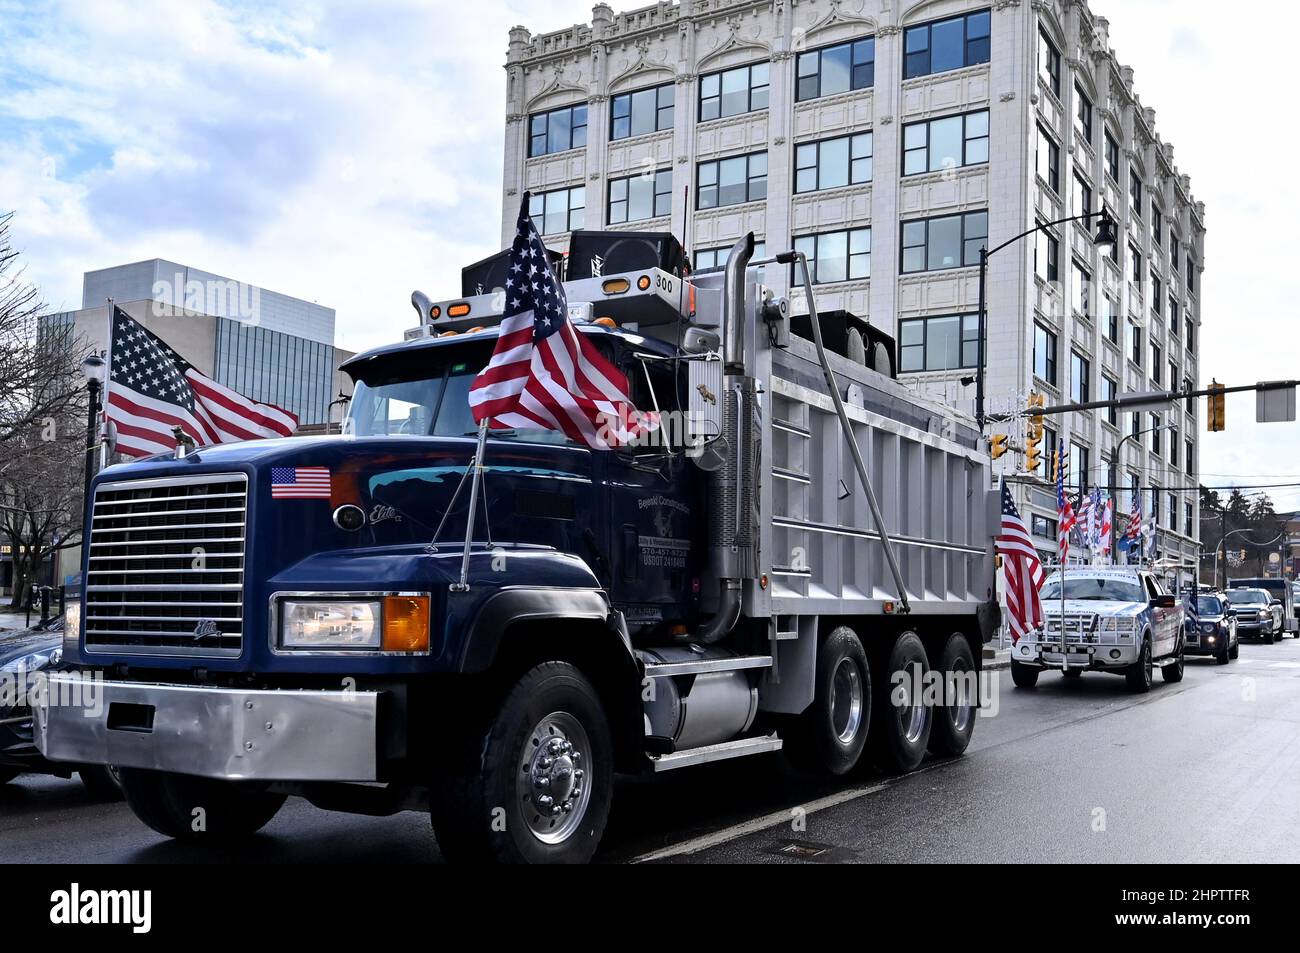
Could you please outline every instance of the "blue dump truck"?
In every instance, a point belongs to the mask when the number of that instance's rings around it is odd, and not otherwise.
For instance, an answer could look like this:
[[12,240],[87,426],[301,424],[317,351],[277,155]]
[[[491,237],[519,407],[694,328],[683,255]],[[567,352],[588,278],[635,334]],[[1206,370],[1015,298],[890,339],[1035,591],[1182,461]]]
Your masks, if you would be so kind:
[[[658,410],[664,423],[646,445],[595,451],[549,431],[492,431],[484,438],[469,411],[467,389],[494,349],[501,300],[492,294],[437,302],[413,294],[421,322],[401,342],[362,353],[343,365],[356,384],[343,434],[213,446],[106,468],[95,481],[83,600],[69,612],[63,653],[70,669],[53,676],[38,715],[38,744],[49,759],[116,766],[129,805],[145,824],[174,839],[244,836],[264,826],[291,795],[328,809],[377,815],[428,810],[442,852],[451,861],[582,862],[593,857],[609,817],[615,778],[782,750],[808,769],[842,775],[867,758],[899,772],[965,750],[974,727],[981,648],[999,625],[992,537],[999,511],[980,434],[971,421],[897,383],[892,341],[845,314],[817,315],[804,258],[792,252],[754,263],[752,234],[736,243],[722,272],[685,278],[656,268],[565,283],[571,320],[628,378],[637,407]],[[760,285],[761,265],[792,268],[811,316],[791,317],[789,304]]]

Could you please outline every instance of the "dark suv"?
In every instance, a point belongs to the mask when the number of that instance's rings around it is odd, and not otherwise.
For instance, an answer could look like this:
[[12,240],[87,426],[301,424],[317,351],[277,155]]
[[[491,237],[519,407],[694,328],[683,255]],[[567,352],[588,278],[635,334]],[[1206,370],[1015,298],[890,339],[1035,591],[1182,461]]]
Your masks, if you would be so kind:
[[1219,664],[1225,664],[1239,656],[1239,645],[1236,617],[1230,611],[1228,600],[1222,593],[1202,593],[1196,596],[1196,620],[1189,615],[1185,623],[1185,654],[1190,655],[1214,656]]

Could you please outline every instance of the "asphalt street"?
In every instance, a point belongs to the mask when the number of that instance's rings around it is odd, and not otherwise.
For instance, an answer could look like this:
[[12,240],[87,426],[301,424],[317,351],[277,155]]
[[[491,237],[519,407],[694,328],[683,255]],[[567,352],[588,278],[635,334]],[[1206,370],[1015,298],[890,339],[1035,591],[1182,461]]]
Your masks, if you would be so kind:
[[[915,774],[894,778],[866,768],[848,779],[810,779],[772,755],[619,783],[601,860],[677,862],[1011,861],[1067,862],[1297,862],[1300,854],[1300,641],[1290,638],[1277,645],[1243,643],[1239,660],[1222,667],[1209,660],[1189,659],[1184,682],[1172,686],[1159,679],[1147,696],[1131,695],[1120,677],[1088,674],[1076,682],[1045,674],[1033,691],[1013,689],[1008,672],[997,673],[998,711],[980,718],[970,750],[962,758],[929,762]],[[76,781],[27,776],[0,788],[0,862],[437,862],[438,851],[426,817],[412,812],[386,819],[326,813],[293,798],[263,833],[244,845],[196,848],[167,841],[141,825],[123,804],[94,804]]]

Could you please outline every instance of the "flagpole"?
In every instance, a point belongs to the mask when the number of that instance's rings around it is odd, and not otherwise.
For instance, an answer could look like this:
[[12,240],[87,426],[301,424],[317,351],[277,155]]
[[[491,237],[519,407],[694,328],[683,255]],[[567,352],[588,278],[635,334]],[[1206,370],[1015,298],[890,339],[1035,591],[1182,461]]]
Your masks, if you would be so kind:
[[459,582],[448,587],[455,592],[464,592],[469,590],[468,579],[469,565],[477,508],[477,503],[483,476],[483,463],[486,440],[490,419],[485,417],[480,426],[475,453],[470,463],[473,475],[470,492],[466,531]]

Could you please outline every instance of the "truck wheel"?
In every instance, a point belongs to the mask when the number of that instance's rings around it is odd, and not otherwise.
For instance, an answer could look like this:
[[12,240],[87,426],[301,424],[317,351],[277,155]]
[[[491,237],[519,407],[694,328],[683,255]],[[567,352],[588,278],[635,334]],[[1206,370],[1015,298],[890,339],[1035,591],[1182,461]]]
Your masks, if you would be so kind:
[[1136,693],[1145,693],[1150,691],[1153,679],[1153,666],[1150,642],[1144,637],[1139,658],[1128,670],[1125,675],[1129,689]]
[[1025,665],[1013,659],[1010,664],[1012,679],[1015,687],[1027,689],[1035,687],[1040,673],[1039,669]]
[[123,799],[123,793],[117,769],[108,765],[87,765],[79,768],[78,773],[83,784],[92,797],[97,800],[107,802],[119,801]]
[[250,836],[268,824],[285,802],[287,796],[268,793],[257,785],[131,768],[118,768],[118,774],[126,803],[142,822],[164,836],[189,841],[219,842],[225,839]]
[[970,743],[978,709],[977,695],[970,682],[976,671],[973,655],[966,638],[955,633],[949,637],[936,665],[943,678],[943,703],[935,708],[928,747],[931,752],[940,756],[953,756],[962,754]]
[[1185,667],[1185,650],[1183,644],[1180,639],[1177,649],[1176,661],[1170,665],[1166,665],[1161,668],[1161,673],[1163,681],[1167,683],[1175,683],[1180,682],[1183,678]]
[[806,770],[842,775],[851,770],[858,761],[867,739],[871,716],[871,699],[870,668],[859,638],[852,629],[841,625],[830,633],[818,650],[814,702],[805,712],[793,719],[788,732],[783,733],[783,748],[794,765]]
[[885,767],[904,772],[912,771],[919,766],[926,752],[932,725],[932,709],[925,703],[924,689],[929,668],[924,645],[916,634],[909,631],[901,634],[894,643],[878,682],[874,687],[875,707],[872,718],[872,733],[877,760]]
[[607,719],[596,690],[577,667],[553,660],[534,667],[515,684],[484,728],[474,732],[465,751],[469,756],[436,781],[431,800],[432,824],[445,859],[453,862],[586,863],[594,856],[607,823],[612,795],[613,745]]
[[1228,651],[1228,657],[1231,659],[1237,659],[1239,656],[1239,640],[1234,640],[1231,645],[1230,649]]

